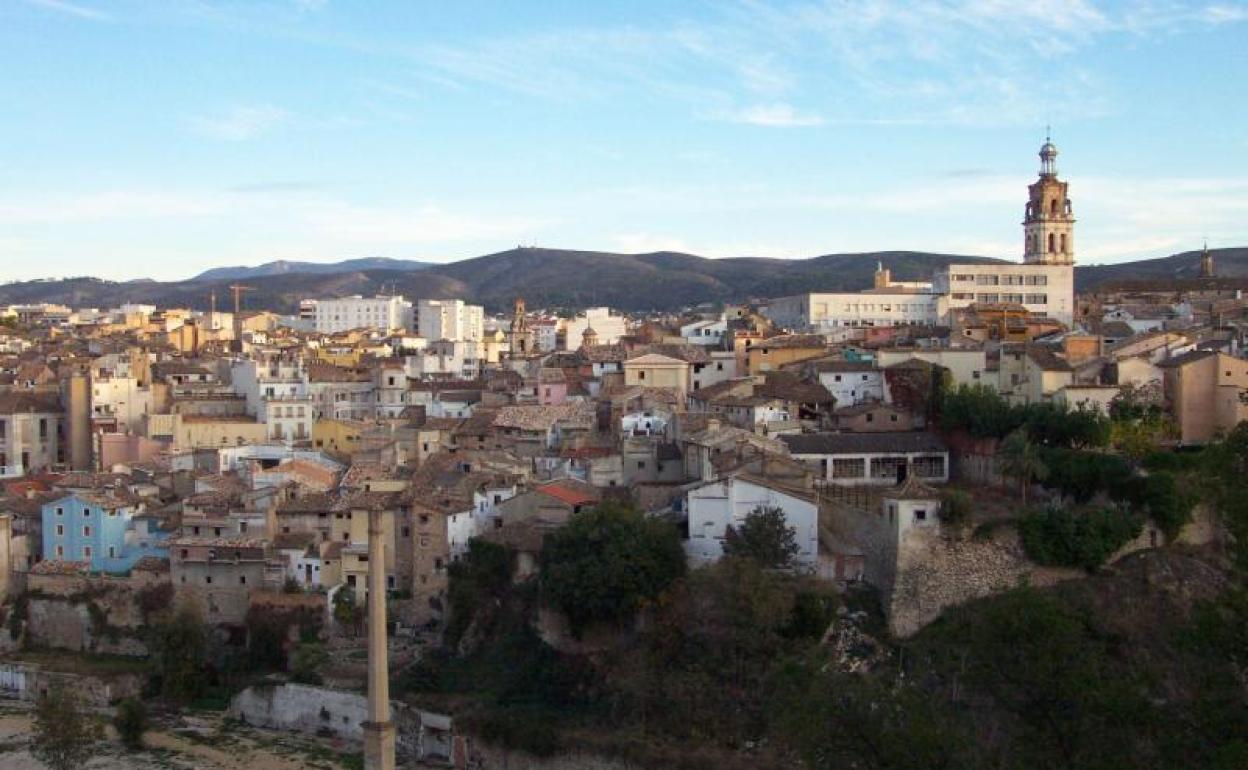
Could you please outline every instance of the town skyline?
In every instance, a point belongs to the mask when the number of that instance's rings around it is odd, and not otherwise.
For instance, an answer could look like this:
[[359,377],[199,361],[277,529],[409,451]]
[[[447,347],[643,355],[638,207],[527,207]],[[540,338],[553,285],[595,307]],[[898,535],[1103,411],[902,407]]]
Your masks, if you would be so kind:
[[1248,10],[1230,3],[1184,5],[1055,3],[1027,11],[1000,4],[826,5],[514,9],[486,5],[458,13],[380,4],[365,12],[329,2],[165,5],[34,0],[0,8],[12,120],[0,127],[8,192],[0,197],[0,255],[6,280],[90,274],[113,279],[181,279],[215,266],[378,257],[447,263],[524,245],[634,253],[669,249],[703,256],[804,258],[831,253],[907,250],[1022,259],[1018,222],[1048,123],[1082,220],[1079,264],[1113,263],[1247,243],[1248,154],[1244,109],[1235,91],[1248,69],[1239,46]]

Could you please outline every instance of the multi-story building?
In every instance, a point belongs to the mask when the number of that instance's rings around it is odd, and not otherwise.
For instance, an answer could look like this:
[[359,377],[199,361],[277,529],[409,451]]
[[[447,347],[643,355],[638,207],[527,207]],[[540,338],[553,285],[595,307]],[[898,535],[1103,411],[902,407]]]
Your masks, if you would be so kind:
[[0,393],[0,478],[15,477],[64,462],[63,411],[55,397],[25,392]]
[[45,559],[88,563],[93,571],[126,572],[143,556],[167,557],[164,543],[169,533],[159,528],[157,518],[142,515],[135,503],[102,492],[79,491],[44,504],[41,510],[43,555]]
[[334,333],[357,329],[371,328],[388,331],[413,328],[413,305],[401,296],[383,296],[367,298],[357,295],[351,297],[316,300],[314,305],[301,305],[301,317],[306,314],[314,317],[316,331],[323,333]]
[[423,299],[418,301],[416,312],[416,324],[419,335],[431,341],[447,340],[452,341],[469,341],[478,342],[484,340],[484,312],[482,306],[466,304],[463,300],[453,299]]
[[182,536],[168,542],[171,577],[176,592],[180,597],[194,597],[205,610],[206,618],[211,624],[242,624],[246,618],[251,590],[280,587],[285,577],[285,568],[279,563],[268,559],[266,541],[258,538],[236,537],[223,538]]
[[1181,444],[1199,444],[1208,442],[1230,431],[1242,421],[1248,420],[1248,361],[1214,351],[1194,350],[1163,361],[1158,366],[1162,371],[1165,397],[1179,430]]
[[874,289],[868,292],[852,293],[810,293],[774,299],[769,304],[767,315],[777,326],[797,331],[823,331],[840,327],[859,327],[929,325],[937,323],[945,309],[943,297],[930,291],[907,289]]
[[564,348],[570,350],[579,350],[583,343],[587,329],[592,329],[596,337],[597,344],[602,345],[613,344],[628,333],[627,320],[622,316],[613,314],[608,307],[588,308],[584,313],[566,321],[564,325]]

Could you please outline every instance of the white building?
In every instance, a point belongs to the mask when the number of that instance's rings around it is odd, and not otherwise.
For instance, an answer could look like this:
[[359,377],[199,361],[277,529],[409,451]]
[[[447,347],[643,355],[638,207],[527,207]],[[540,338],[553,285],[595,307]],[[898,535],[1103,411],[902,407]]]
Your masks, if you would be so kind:
[[578,350],[582,345],[584,333],[588,327],[593,329],[600,345],[614,344],[628,332],[626,319],[622,316],[613,314],[608,307],[589,308],[577,317],[566,321],[564,348],[570,350]]
[[838,408],[870,402],[886,402],[886,390],[883,372],[871,361],[822,361],[815,364],[818,381],[835,397],[835,404]]
[[416,311],[416,326],[421,336],[431,341],[480,341],[484,339],[484,312],[482,306],[466,304],[463,300],[453,299],[423,299],[418,301]]
[[344,298],[316,300],[314,305],[301,303],[301,311],[314,313],[316,331],[322,333],[336,333],[355,329],[370,328],[388,331],[413,328],[413,316],[412,305],[401,296],[367,298],[357,295]]
[[939,322],[945,310],[944,297],[939,294],[920,290],[889,289],[853,293],[809,293],[773,299],[767,309],[767,316],[778,326],[799,332],[824,331],[841,327],[873,327],[933,325]]
[[728,527],[740,528],[750,513],[761,507],[775,507],[783,510],[786,523],[794,532],[799,550],[793,560],[801,569],[814,570],[818,557],[818,505],[814,496],[778,486],[764,479],[739,475],[705,484],[689,491],[686,497],[689,533],[686,549],[688,560],[694,566],[716,562],[724,555],[723,545]]
[[701,320],[680,326],[681,337],[689,344],[705,346],[722,346],[727,332],[727,317],[722,314],[718,319]]

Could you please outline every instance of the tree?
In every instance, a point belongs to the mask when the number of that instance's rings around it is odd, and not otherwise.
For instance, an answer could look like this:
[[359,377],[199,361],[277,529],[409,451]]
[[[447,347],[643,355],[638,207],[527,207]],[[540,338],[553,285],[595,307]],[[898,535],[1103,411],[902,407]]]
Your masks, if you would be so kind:
[[567,525],[546,537],[541,558],[541,589],[544,600],[567,615],[575,634],[592,622],[623,622],[632,618],[638,609],[655,598],[685,572],[685,557],[676,527],[660,519],[646,517],[630,507],[608,502],[574,515]]
[[1092,572],[1125,544],[1138,535],[1143,527],[1142,518],[1128,507],[1112,507],[1081,511],[1060,507],[1052,507],[1045,510],[1027,514],[1019,522],[1019,531],[1024,549],[1030,558],[1041,564],[1081,567]]
[[748,514],[739,530],[731,525],[727,528],[723,548],[727,556],[751,559],[766,568],[787,569],[800,549],[796,541],[794,528],[788,526],[784,510],[778,507],[760,505]]
[[332,611],[335,623],[344,628],[350,628],[354,635],[358,635],[364,623],[365,609],[356,603],[354,592],[350,587],[344,587],[336,592],[334,596]]
[[94,744],[103,737],[100,725],[87,714],[74,691],[68,688],[57,686],[40,698],[35,708],[31,747],[31,754],[41,762],[54,770],[76,770],[85,764],[94,754]]
[[131,751],[136,751],[143,748],[143,735],[148,727],[148,721],[146,709],[142,701],[135,698],[125,698],[119,702],[113,721],[113,725],[119,735],[124,746]]
[[511,555],[504,546],[474,536],[469,540],[467,552],[464,557],[448,566],[448,600],[450,615],[444,637],[448,645],[453,646],[458,643],[464,632],[472,622],[478,610],[486,600],[501,596],[511,579]]
[[202,613],[197,604],[185,600],[179,606],[171,619],[154,627],[151,647],[160,679],[163,694],[175,702],[183,704],[195,699],[204,693],[208,683],[209,631],[203,620]]
[[322,645],[318,643],[302,643],[296,648],[291,656],[290,667],[292,680],[298,683],[314,685],[320,685],[323,680],[319,670],[328,662],[328,655]]
[[1000,456],[1003,462],[1003,470],[1006,475],[1013,477],[1020,482],[1022,502],[1025,507],[1027,499],[1027,488],[1033,479],[1042,480],[1047,477],[1048,470],[1041,458],[1038,447],[1032,442],[1026,430],[1020,427],[1006,437],[1000,448]]

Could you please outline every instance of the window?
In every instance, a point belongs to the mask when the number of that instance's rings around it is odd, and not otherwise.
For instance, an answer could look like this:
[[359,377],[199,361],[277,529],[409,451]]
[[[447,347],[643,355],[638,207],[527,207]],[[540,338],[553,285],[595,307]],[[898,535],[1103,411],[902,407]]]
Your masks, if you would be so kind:
[[91,512],[89,508],[84,508],[83,511],[83,517],[85,518],[89,518],[91,514]]
[[239,583],[242,584],[246,584],[246,576],[244,575],[240,575],[239,578]]
[[108,546],[108,558],[116,558],[116,546]]
[[205,583],[208,584],[212,584],[213,580],[211,575],[206,575],[205,578]]
[[[638,379],[643,380],[645,379],[645,371],[643,370],[638,372]],[[764,353],[766,352],[765,350]]]
[[55,551],[56,549],[56,555],[59,559],[64,556],[64,547],[60,545],[57,545]]
[[64,525],[60,524],[56,524],[56,536],[64,536]]
[[55,513],[57,516],[63,516],[64,512],[64,508],[60,507],[56,508]]
[[984,286],[994,286],[998,285],[998,276],[994,275],[977,275],[977,285]]
[[91,526],[83,526],[82,533],[83,537],[91,537]]
[[914,517],[916,521],[926,521],[926,511],[922,509],[916,509],[914,512]]

